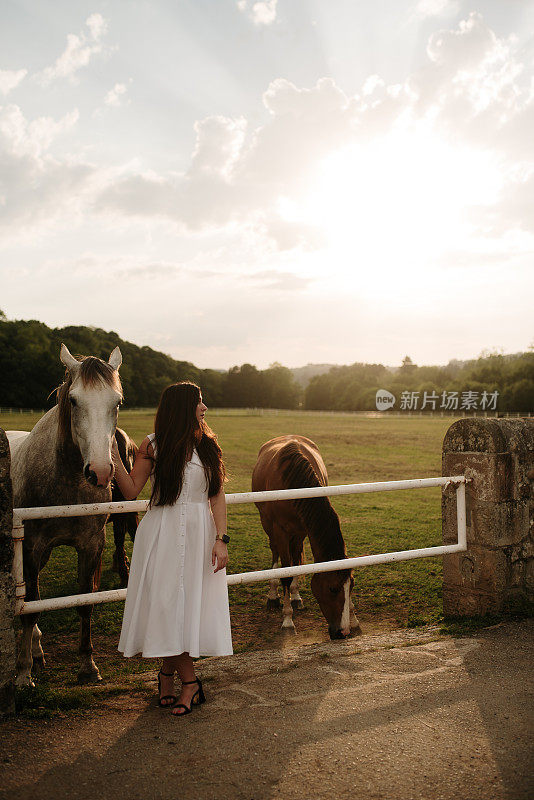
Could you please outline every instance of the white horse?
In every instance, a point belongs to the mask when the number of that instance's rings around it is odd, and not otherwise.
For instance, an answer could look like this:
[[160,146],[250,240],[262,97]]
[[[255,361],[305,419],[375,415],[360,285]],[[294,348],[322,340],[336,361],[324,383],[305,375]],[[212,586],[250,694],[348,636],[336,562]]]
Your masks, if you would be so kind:
[[[78,362],[63,343],[59,357],[66,368],[66,379],[57,391],[57,405],[45,414],[30,432],[8,431],[12,462],[11,472],[15,507],[85,504],[111,501],[111,480],[113,476],[111,445],[117,423],[118,409],[122,399],[122,390],[118,373],[122,358],[119,348],[114,349],[107,362],[89,355]],[[46,564],[53,548],[59,545],[74,545],[78,555],[78,580],[81,593],[92,592],[98,587],[105,536],[106,515],[25,521],[23,559],[27,601],[39,599],[39,572]],[[34,659],[44,665],[44,655],[40,642],[41,634],[37,626],[38,614],[21,615],[23,632],[17,667],[17,685],[33,685],[31,671]],[[100,681],[101,677],[92,657],[91,624],[92,605],[77,608],[81,618],[80,669],[77,680],[82,683]]]

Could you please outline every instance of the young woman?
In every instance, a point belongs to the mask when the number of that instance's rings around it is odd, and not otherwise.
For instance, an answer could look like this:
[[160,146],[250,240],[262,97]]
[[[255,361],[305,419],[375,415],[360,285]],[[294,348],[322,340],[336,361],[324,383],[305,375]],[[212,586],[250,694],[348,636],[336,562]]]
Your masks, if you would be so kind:
[[[185,715],[205,699],[201,681],[196,677],[193,659],[201,655],[227,655],[232,653],[231,633],[225,568],[228,562],[226,523],[226,506],[223,488],[225,471],[220,448],[213,433],[204,419],[206,409],[199,387],[189,381],[169,385],[163,392],[155,417],[155,432],[144,438],[130,474],[126,471],[115,444],[112,449],[116,480],[126,500],[136,498],[150,476],[152,489],[150,505],[137,530],[131,564],[119,649],[127,657],[140,653],[147,658],[162,657],[162,666],[158,675],[159,705],[172,707],[173,715]],[[179,697],[174,694],[174,675],[177,671],[183,685]]]

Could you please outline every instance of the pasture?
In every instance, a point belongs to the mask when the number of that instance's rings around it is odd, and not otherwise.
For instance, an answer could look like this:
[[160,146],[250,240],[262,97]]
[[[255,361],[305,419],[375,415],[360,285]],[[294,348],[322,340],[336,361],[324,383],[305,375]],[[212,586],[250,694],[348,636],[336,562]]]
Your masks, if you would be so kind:
[[[227,492],[249,491],[251,474],[259,448],[267,439],[286,433],[300,434],[315,440],[325,460],[331,484],[339,484],[436,476],[441,474],[441,448],[443,437],[454,418],[418,417],[364,417],[350,414],[282,412],[257,414],[218,410],[207,414],[207,420],[218,435],[229,473]],[[353,556],[441,544],[440,489],[426,489],[333,498],[332,502],[339,515],[348,555]],[[364,633],[392,627],[414,626],[439,620],[442,614],[441,593],[441,558],[355,569],[354,604]],[[281,614],[266,611],[267,582],[229,588],[235,652],[276,646],[280,639]],[[254,505],[229,506],[230,562],[229,573],[270,568],[270,551]],[[115,655],[124,604],[111,603],[94,607],[93,622],[96,662],[108,673],[104,660],[121,658]],[[77,593],[75,554],[71,547],[57,548],[41,575],[41,597]],[[45,652],[50,652],[51,644],[65,655],[72,649],[80,626],[75,609],[43,613],[40,622]],[[309,577],[300,580],[305,608],[294,615],[298,641],[327,641],[327,627],[309,587]],[[122,411],[118,423],[139,443],[153,428],[153,411]],[[109,524],[100,589],[117,588],[119,578],[111,569],[113,538]],[[39,415],[15,414],[0,416],[1,428],[31,430]],[[117,668],[135,672],[143,666],[135,659]],[[310,547],[306,547],[306,560],[311,561]],[[140,497],[148,497],[147,486]],[[54,657],[54,671],[59,667]]]

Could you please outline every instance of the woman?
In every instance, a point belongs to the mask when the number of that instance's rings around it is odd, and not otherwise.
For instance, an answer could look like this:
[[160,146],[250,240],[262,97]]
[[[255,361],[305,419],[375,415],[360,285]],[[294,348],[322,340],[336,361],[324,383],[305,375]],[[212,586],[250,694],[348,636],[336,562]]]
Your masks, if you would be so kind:
[[[153,485],[149,508],[138,528],[132,558],[119,649],[127,658],[141,652],[145,658],[162,657],[162,665],[158,675],[159,705],[171,708],[174,715],[185,715],[205,699],[201,681],[196,677],[193,659],[201,655],[227,655],[232,653],[230,622],[225,568],[228,562],[226,523],[226,505],[223,488],[225,471],[220,448],[213,433],[204,420],[206,409],[199,387],[187,381],[168,386],[162,394],[155,418],[155,433],[144,438],[130,474],[125,470],[115,443],[112,450],[116,481],[126,500],[136,498],[150,476]],[[174,675],[177,671],[183,685],[179,697],[174,694]]]

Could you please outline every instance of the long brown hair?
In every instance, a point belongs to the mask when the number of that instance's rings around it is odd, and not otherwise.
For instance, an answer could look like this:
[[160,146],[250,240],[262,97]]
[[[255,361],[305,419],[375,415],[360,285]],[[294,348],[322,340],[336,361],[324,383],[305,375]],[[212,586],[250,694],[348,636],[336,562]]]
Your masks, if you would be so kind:
[[182,489],[185,464],[191,457],[195,446],[204,467],[208,484],[208,496],[212,497],[218,494],[225,480],[226,473],[222,458],[222,453],[213,432],[204,420],[199,423],[195,413],[201,397],[200,387],[190,382],[179,382],[169,386],[162,392],[155,419],[155,438],[156,454],[154,470],[154,481],[150,505],[169,505],[176,501]]

